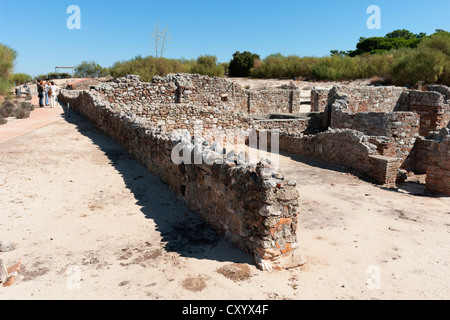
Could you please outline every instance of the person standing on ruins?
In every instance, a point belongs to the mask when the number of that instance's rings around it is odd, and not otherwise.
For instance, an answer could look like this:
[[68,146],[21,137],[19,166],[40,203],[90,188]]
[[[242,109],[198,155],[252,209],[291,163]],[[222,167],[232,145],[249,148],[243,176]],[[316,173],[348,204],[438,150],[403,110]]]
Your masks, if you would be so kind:
[[37,89],[39,100],[39,107],[42,108],[44,107],[44,90],[43,81],[38,80],[37,83]]
[[44,86],[45,96],[45,106],[49,106],[49,93],[50,87],[51,85],[49,81],[47,81]]
[[52,108],[56,108],[56,97],[57,91],[62,90],[57,86],[55,84],[53,80],[50,87],[49,88],[50,92],[51,90],[50,101],[50,107]]

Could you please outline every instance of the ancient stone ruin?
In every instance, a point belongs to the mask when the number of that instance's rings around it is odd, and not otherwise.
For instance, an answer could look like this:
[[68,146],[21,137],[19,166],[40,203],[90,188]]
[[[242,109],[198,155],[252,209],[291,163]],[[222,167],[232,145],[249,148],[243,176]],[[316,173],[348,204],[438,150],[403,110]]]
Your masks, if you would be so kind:
[[[263,146],[273,153],[286,152],[312,157],[345,166],[382,187],[393,188],[412,173],[425,174],[427,191],[450,196],[450,109],[449,105],[450,89],[444,86],[429,86],[426,92],[394,87],[364,87],[336,86],[331,89],[313,89],[310,93],[311,113],[301,113],[302,93],[296,86],[267,90],[248,90],[227,79],[185,74],[172,74],[164,77],[156,77],[149,83],[141,82],[138,76],[129,76],[93,86],[88,90],[63,90],[58,99],[89,119],[103,132],[121,145],[162,179],[190,208],[242,249],[254,255],[258,267],[266,270],[295,267],[306,263],[297,240],[298,202],[297,182],[292,181],[277,168],[276,162],[262,157],[253,162],[249,154],[254,146]],[[243,148],[236,150],[226,146],[237,144]]]

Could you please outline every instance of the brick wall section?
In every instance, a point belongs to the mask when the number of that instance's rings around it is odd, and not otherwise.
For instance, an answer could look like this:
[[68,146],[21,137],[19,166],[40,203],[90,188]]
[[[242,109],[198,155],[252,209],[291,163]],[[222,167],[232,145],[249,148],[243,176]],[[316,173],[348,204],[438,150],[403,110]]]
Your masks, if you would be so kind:
[[449,88],[445,86],[429,86],[428,91],[408,90],[406,88],[390,87],[362,87],[336,86],[329,90],[325,89],[313,89],[311,95],[311,101],[312,111],[320,112],[324,112],[327,106],[331,106],[335,101],[344,99],[347,103],[347,113],[372,112],[380,113],[378,112],[389,113],[399,111],[410,112],[414,112],[418,114],[420,119],[420,135],[426,137],[433,131],[438,131],[449,123],[450,119]]
[[420,135],[426,137],[433,131],[438,131],[447,126],[450,120],[450,104],[444,100],[445,96],[441,92],[432,91],[426,92],[413,90],[405,93],[406,101],[396,109],[398,110],[416,112],[420,118]]
[[419,137],[416,142],[413,150],[410,154],[407,160],[406,168],[411,171],[417,174],[426,174],[429,167],[432,166],[436,166],[436,160],[438,157],[438,145],[435,140]]
[[323,112],[328,104],[330,105],[337,100],[344,99],[348,102],[348,112],[354,113],[363,112],[393,112],[395,108],[398,104],[403,104],[402,95],[406,90],[406,88],[392,87],[381,87],[367,86],[359,87],[336,85],[331,90],[323,89],[313,89],[311,95],[311,100],[312,112]]
[[324,112],[326,107],[328,103],[328,98],[330,91],[329,89],[320,89],[314,88],[311,92],[311,112]]
[[406,90],[406,88],[392,87],[375,87],[369,86],[359,87],[341,86],[337,85],[332,88],[330,92],[329,103],[339,99],[345,99],[348,104],[348,112],[354,113],[363,112],[381,112],[388,113],[393,112],[397,105],[402,104],[403,94]]
[[385,150],[381,155],[383,155],[400,158],[404,160],[409,154],[412,149],[419,134],[419,116],[413,112],[395,112],[391,113],[369,112],[349,113],[340,108],[340,104],[335,103],[332,105],[331,122],[331,128],[336,129],[350,129],[359,131],[370,136],[379,136],[386,137],[393,147]]
[[445,195],[450,197],[450,135],[446,135],[441,141],[434,141],[434,148],[435,152],[434,155],[433,160],[429,165],[427,169],[426,186],[427,190],[436,193]]
[[200,143],[202,157],[217,159],[211,165],[209,161],[201,164],[175,164],[171,157],[173,149],[180,143],[193,147],[192,142],[187,136],[161,133],[157,129],[146,126],[126,114],[121,108],[106,101],[104,96],[94,91],[88,92],[62,91],[58,98],[61,102],[70,104],[73,109],[92,121],[103,132],[121,145],[156,174],[182,199],[188,203],[190,209],[197,212],[209,223],[244,250],[254,254],[257,265],[263,269],[294,267],[306,263],[299,250],[297,242],[298,204],[298,193],[294,182],[285,180],[281,173],[276,173],[269,164],[261,162],[254,166],[240,165],[233,161],[223,161],[223,156],[213,152],[206,141]]
[[301,103],[300,90],[284,90],[280,89],[278,90],[252,90],[250,93],[250,113],[297,113],[300,111]]
[[450,100],[450,87],[449,87],[442,85],[430,85],[427,87],[427,91],[433,91],[438,92],[444,95],[444,99],[446,100]]
[[380,155],[376,146],[369,141],[370,137],[358,131],[346,129],[332,129],[328,131],[309,136],[280,134],[280,150],[287,152],[306,156],[341,165],[356,170],[364,177],[373,179],[376,183],[390,188],[395,187],[395,183],[397,176],[397,170],[400,165],[399,159],[391,157]]

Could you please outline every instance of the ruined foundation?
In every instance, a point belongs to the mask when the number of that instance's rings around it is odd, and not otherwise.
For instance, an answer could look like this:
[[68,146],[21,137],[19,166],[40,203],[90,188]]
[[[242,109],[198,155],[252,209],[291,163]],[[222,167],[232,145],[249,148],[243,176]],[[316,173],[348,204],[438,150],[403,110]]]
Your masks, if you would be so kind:
[[[272,162],[260,158],[255,164],[247,161],[245,153],[230,152],[217,143],[218,135],[228,130],[239,130],[242,145],[252,139],[254,133],[270,132],[267,138],[259,142],[271,146],[271,134],[276,136],[281,151],[303,155],[346,166],[382,186],[392,188],[410,173],[427,174],[427,190],[439,194],[450,195],[450,134],[449,88],[442,86],[431,86],[425,92],[393,87],[350,87],[336,86],[330,90],[313,89],[311,93],[311,113],[300,113],[301,91],[294,88],[270,90],[247,90],[226,79],[195,75],[177,74],[163,77],[155,77],[151,83],[144,83],[136,76],[129,76],[98,85],[83,91],[62,91],[58,99],[89,119],[103,132],[121,145],[162,179],[190,208],[242,249],[254,255],[257,264],[261,269],[270,270],[300,266],[306,262],[297,239],[298,205],[299,196],[295,182],[284,176]],[[174,161],[173,154],[180,155],[183,149],[181,162]],[[187,149],[191,156],[185,154]]]

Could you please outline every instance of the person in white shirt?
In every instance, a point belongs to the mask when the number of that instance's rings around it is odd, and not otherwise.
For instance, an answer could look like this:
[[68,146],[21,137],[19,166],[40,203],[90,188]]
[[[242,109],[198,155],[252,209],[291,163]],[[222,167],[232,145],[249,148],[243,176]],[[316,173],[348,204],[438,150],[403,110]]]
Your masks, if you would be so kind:
[[50,99],[50,104],[51,108],[56,108],[56,99],[57,91],[58,91],[61,89],[57,86],[56,86],[54,82],[52,80],[50,88],[51,92]]
[[50,83],[51,82],[47,81],[44,86],[45,102],[45,106],[49,106],[49,95]]

